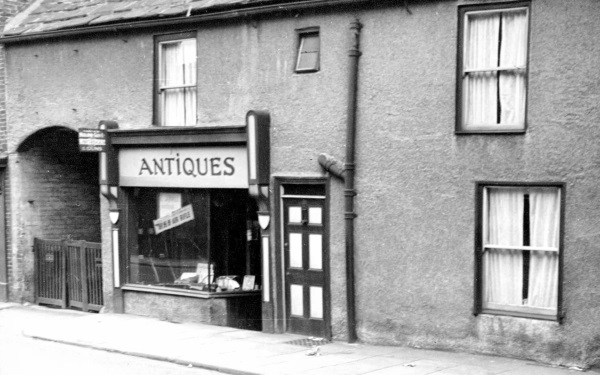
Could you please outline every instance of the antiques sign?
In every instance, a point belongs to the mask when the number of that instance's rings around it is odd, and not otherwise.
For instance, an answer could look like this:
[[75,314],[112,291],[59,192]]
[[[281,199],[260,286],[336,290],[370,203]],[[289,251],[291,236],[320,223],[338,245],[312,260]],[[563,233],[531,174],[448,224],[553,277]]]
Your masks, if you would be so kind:
[[119,155],[120,186],[155,187],[212,188],[248,188],[247,155],[245,147],[204,147],[200,148],[180,147],[120,149]]
[[79,148],[81,152],[106,152],[106,136],[103,130],[96,129],[80,128],[78,133],[79,143]]
[[159,218],[153,221],[155,235],[178,226],[190,221],[194,220],[194,215],[192,205],[188,205],[176,210],[165,216]]

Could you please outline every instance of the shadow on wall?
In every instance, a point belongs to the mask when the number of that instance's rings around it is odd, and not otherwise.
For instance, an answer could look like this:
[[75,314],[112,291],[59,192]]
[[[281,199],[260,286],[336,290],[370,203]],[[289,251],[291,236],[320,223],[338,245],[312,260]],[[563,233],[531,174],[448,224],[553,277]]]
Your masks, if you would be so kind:
[[54,239],[70,238],[99,243],[101,238],[100,217],[100,201],[98,175],[98,155],[94,153],[83,153],[79,151],[77,131],[62,127],[50,127],[38,131],[25,139],[17,149],[18,155],[18,180],[16,186],[20,187],[19,195],[22,214],[30,217],[21,217],[23,223],[38,223],[35,228],[29,228],[27,236]]

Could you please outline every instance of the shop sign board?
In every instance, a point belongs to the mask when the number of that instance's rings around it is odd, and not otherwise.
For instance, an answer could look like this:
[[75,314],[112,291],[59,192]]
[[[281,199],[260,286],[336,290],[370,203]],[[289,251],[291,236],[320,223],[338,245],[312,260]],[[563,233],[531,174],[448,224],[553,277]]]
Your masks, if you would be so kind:
[[81,152],[106,152],[106,135],[104,131],[99,129],[87,128],[80,128],[78,133],[79,143],[79,148]]
[[119,151],[119,181],[121,186],[148,187],[192,188],[248,188],[247,155],[246,148],[242,146],[231,146],[213,147],[176,147],[124,148]]
[[190,221],[194,221],[194,215],[192,205],[187,205],[174,211],[169,214],[152,221],[155,229],[155,235],[178,226]]

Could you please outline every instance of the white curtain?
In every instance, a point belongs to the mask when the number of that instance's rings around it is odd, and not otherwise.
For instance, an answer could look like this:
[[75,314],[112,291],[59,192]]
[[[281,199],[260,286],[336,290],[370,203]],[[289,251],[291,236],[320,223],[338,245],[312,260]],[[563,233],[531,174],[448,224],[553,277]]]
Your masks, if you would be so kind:
[[[560,191],[555,188],[541,188],[530,191],[530,246],[558,248],[559,244],[560,212]],[[558,252],[544,251],[531,251],[528,305],[534,307],[557,308],[558,294]]]
[[[500,249],[487,249],[484,254],[483,259],[484,285],[483,283],[484,301],[497,304],[512,305],[522,305],[523,275],[523,259],[522,252],[518,250]],[[488,188],[488,217],[487,244],[504,246],[521,246],[523,242],[523,229],[524,195],[522,190],[507,188]]]
[[[525,67],[527,62],[527,14],[525,9],[519,12],[509,12],[504,14],[502,18],[502,38],[500,56],[500,66],[505,67]],[[525,101],[526,97],[525,76],[525,71],[513,71],[500,73],[500,78],[499,83],[501,123],[511,127],[522,128],[525,120]]]
[[194,85],[194,87],[184,88],[175,88],[162,90],[162,107],[163,113],[162,120],[162,124],[169,126],[183,126],[196,124],[196,43],[195,39],[189,39],[176,42],[162,43],[162,86],[167,87],[189,85]]
[[522,128],[524,124],[526,89],[524,71],[506,71],[499,73],[493,69],[499,67],[512,69],[527,66],[527,10],[522,10],[493,13],[467,14],[466,23],[466,31],[464,65],[464,70],[481,69],[492,69],[491,71],[471,72],[465,75],[463,89],[464,93],[463,102],[464,121],[463,128],[467,130],[474,127],[493,126],[500,124],[504,127]]
[[[467,15],[466,43],[465,48],[464,66],[466,70],[475,69],[484,69],[498,66],[498,51],[500,14],[488,14],[486,15]],[[464,91],[463,110],[465,118],[464,129],[468,131],[469,127],[485,124],[497,124],[497,72],[479,72],[467,74],[464,79]]]

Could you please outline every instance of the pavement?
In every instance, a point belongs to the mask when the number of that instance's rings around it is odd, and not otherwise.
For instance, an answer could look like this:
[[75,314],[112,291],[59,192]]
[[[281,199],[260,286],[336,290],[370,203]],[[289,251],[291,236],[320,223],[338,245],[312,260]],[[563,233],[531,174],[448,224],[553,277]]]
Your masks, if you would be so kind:
[[554,367],[530,361],[492,356],[398,347],[333,342],[315,347],[307,337],[287,334],[273,334],[216,326],[191,323],[176,323],[132,315],[104,313],[100,314],[88,313],[72,310],[61,310],[26,304],[0,303],[0,320],[2,324],[20,325],[22,334],[27,337],[175,363],[190,367],[197,367],[235,375],[317,375],[321,374],[334,375],[422,375],[429,374],[442,375],[457,374],[472,375],[491,374],[514,375],[552,375],[581,373],[584,369],[574,368]]

